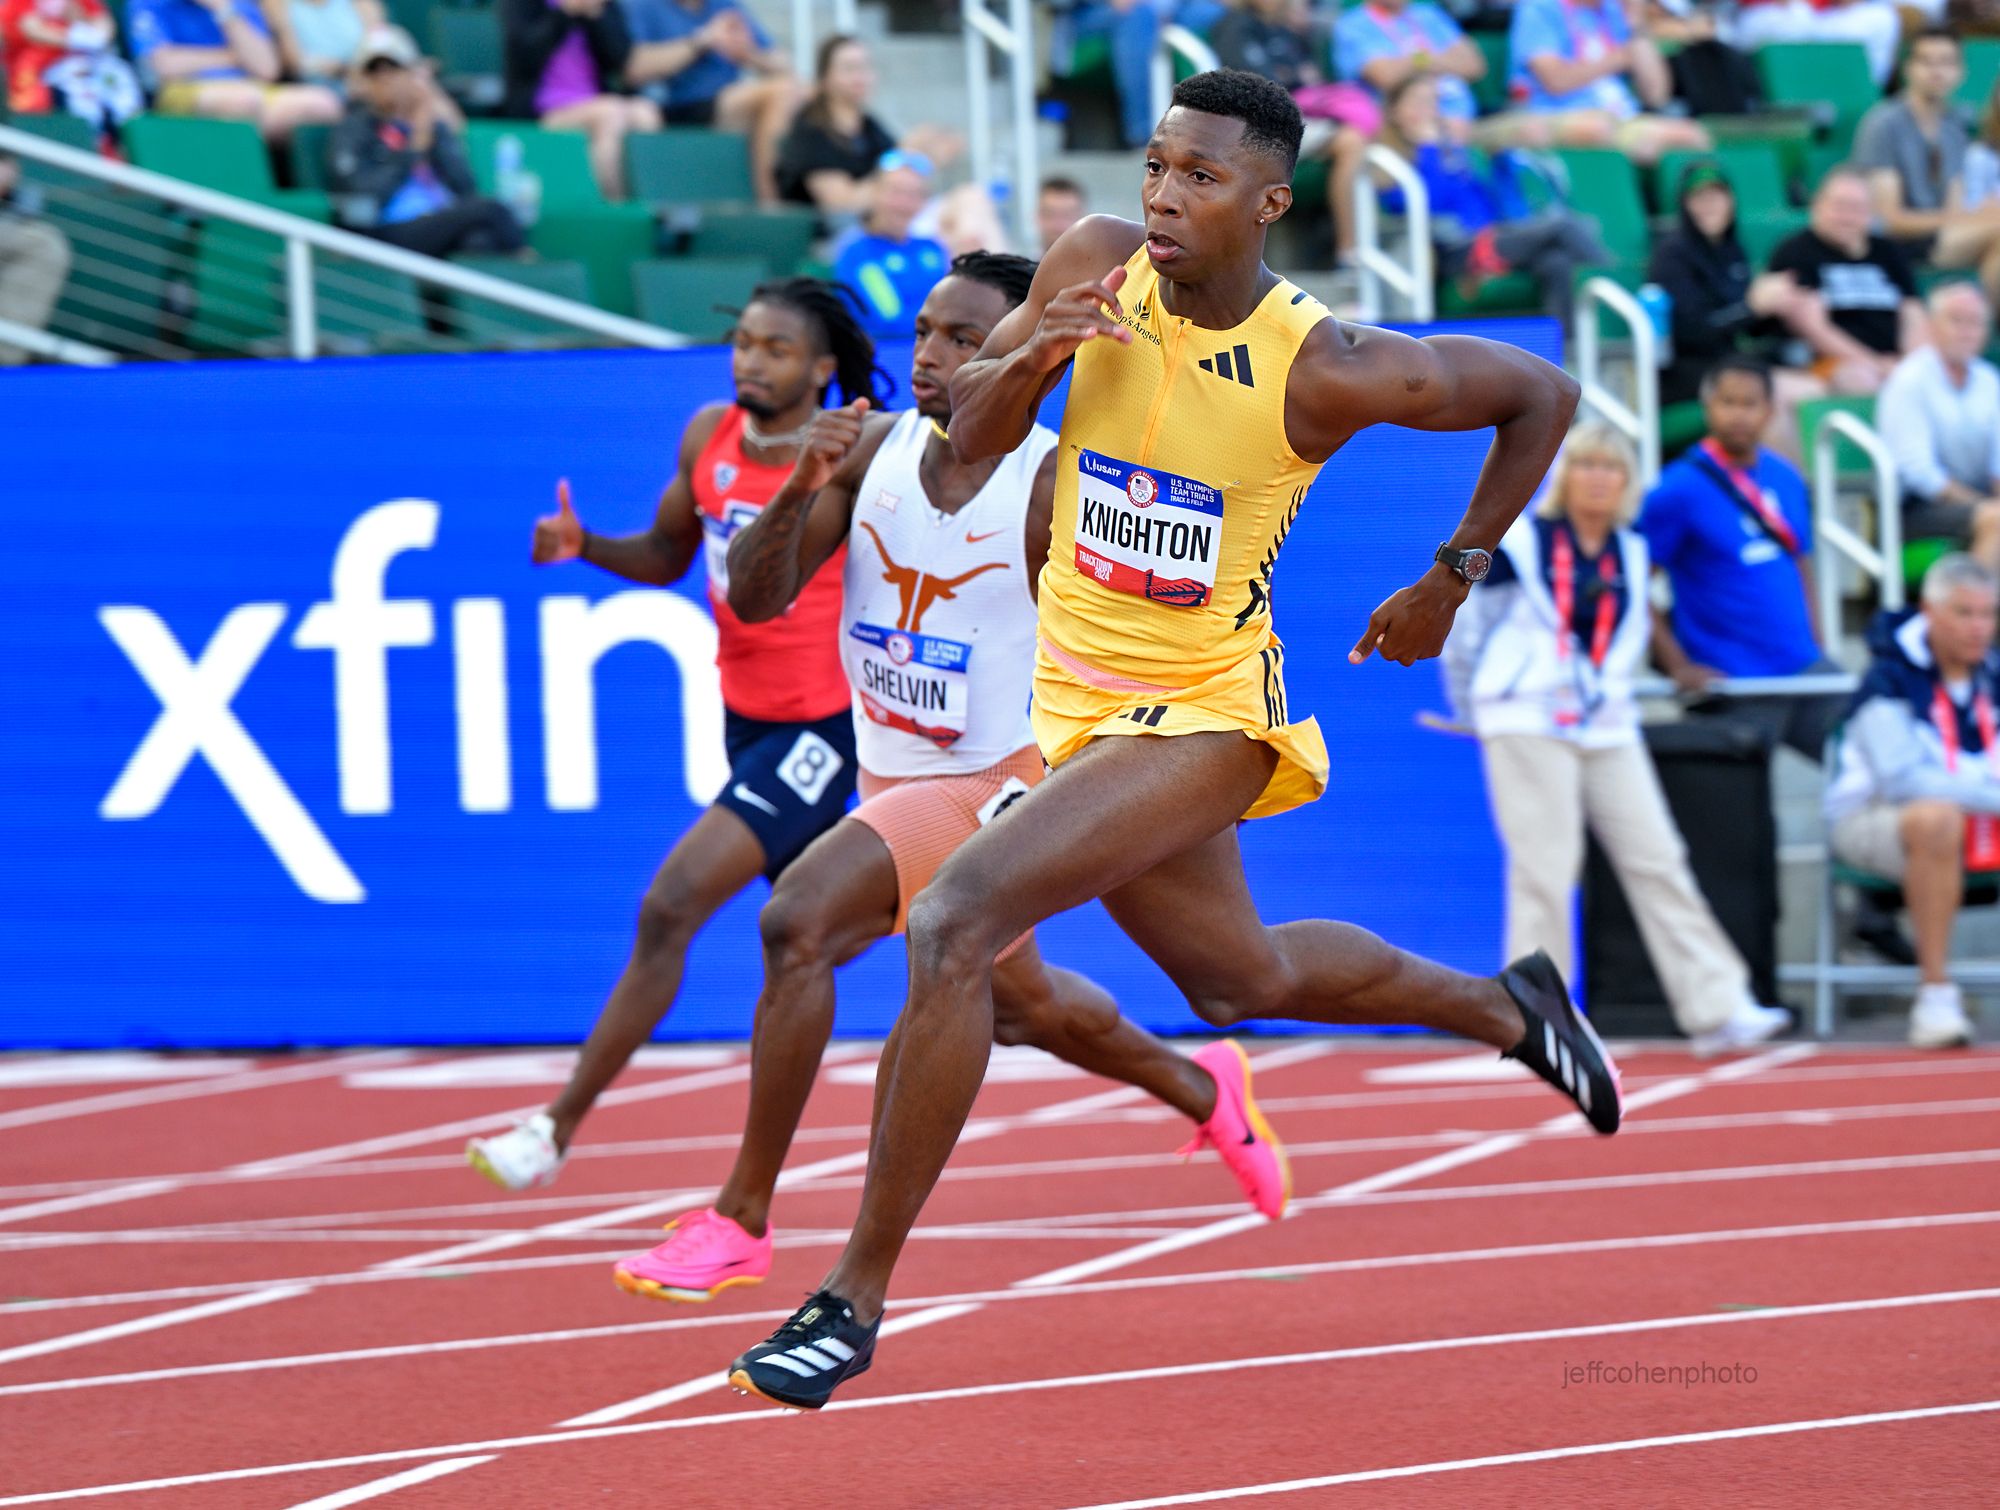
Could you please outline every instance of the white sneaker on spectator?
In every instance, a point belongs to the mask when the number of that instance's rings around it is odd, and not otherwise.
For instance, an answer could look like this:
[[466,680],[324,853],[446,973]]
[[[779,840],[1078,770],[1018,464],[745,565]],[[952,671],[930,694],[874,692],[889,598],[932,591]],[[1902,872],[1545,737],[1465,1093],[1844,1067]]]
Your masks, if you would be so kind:
[[553,1140],[553,1121],[546,1113],[538,1114],[505,1133],[488,1138],[473,1138],[466,1147],[466,1157],[471,1166],[499,1187],[515,1192],[552,1184],[566,1157]]
[[1691,1049],[1697,1059],[1706,1059],[1732,1050],[1752,1047],[1788,1030],[1793,1022],[1791,1014],[1783,1008],[1760,1005],[1746,1000],[1727,1020],[1716,1028],[1691,1037]]
[[1964,1010],[1961,989],[1954,983],[1921,985],[1910,1014],[1908,1041],[1915,1048],[1948,1048],[1970,1046],[1974,1037],[1973,1026]]

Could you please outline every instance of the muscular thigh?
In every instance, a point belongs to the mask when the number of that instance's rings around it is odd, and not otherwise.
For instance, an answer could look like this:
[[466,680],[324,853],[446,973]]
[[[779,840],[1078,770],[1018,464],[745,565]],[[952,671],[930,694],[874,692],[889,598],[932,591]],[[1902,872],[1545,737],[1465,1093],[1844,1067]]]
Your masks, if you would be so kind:
[[850,816],[813,842],[782,874],[774,885],[770,907],[786,914],[830,945],[835,957],[844,961],[892,931],[897,916],[898,878],[890,850],[877,832]]
[[1236,829],[1233,824],[1193,848],[1166,859],[1103,897],[1103,904],[1119,927],[1193,1000],[1239,998],[1249,983],[1271,978],[1283,971],[1248,888]]
[[939,871],[930,891],[978,901],[978,919],[997,948],[1047,918],[1100,896],[1231,827],[1267,784],[1275,757],[1268,748],[1234,733],[1200,733],[1173,737],[1135,735],[1099,740],[1073,758],[966,842]]

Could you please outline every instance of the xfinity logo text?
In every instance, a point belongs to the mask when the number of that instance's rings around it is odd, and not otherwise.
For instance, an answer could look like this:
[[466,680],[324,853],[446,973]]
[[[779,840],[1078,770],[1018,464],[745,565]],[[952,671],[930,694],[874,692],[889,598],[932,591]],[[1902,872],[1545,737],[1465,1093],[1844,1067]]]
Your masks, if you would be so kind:
[[[253,602],[234,607],[199,653],[191,656],[156,612],[143,606],[104,605],[97,617],[160,703],[158,715],[99,806],[104,819],[137,820],[157,811],[195,757],[201,756],[304,894],[322,902],[362,902],[366,890],[233,710],[233,701],[289,617],[285,603]],[[674,658],[681,688],[685,779],[690,800],[705,805],[726,779],[714,622],[700,606],[677,594],[635,589],[594,601],[581,596],[545,596],[538,605],[546,803],[558,811],[591,811],[599,802],[595,666],[609,650],[629,642],[652,643]],[[389,651],[432,646],[438,635],[437,613],[429,600],[384,598],[385,573],[396,556],[435,544],[440,507],[432,501],[408,499],[384,503],[354,519],[334,553],[329,600],[311,606],[291,634],[294,648],[331,653],[341,809],[351,815],[385,815],[393,809]],[[498,597],[463,597],[450,603],[459,799],[467,813],[503,813],[514,806],[504,610]]]

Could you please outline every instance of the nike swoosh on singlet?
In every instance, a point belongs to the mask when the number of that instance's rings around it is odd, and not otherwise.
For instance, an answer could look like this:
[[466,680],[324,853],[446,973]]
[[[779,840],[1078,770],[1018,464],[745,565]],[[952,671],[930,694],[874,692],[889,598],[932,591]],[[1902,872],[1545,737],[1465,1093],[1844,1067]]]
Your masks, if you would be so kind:
[[965,538],[967,544],[976,544],[992,538],[1004,532],[1004,529],[998,529],[993,531],[977,535],[968,532]]
[[733,787],[733,793],[737,798],[766,812],[772,816],[779,816],[779,809],[769,801],[740,782]]

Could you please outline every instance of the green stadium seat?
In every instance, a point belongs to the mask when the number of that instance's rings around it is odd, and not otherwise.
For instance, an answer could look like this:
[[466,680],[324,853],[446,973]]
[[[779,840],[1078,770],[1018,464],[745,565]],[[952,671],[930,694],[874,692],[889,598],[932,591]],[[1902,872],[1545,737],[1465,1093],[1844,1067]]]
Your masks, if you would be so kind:
[[628,316],[634,313],[627,270],[631,264],[659,254],[659,227],[650,210],[638,205],[606,205],[592,212],[544,214],[530,230],[530,244],[539,256],[555,262],[572,261],[583,265],[604,309]]
[[[1834,396],[1806,401],[1799,406],[1798,417],[1803,454],[1806,460],[1806,470],[1809,477],[1813,464],[1813,439],[1824,416],[1835,411],[1850,413],[1872,425],[1874,421],[1876,401],[1873,396]],[[1872,468],[1865,454],[1848,440],[1840,439],[1835,448],[1836,467],[1842,474],[1867,472]]]
[[437,59],[440,80],[453,95],[476,109],[494,109],[504,97],[504,43],[497,8],[490,6],[474,8],[439,5],[429,10],[431,47]]
[[1802,209],[1786,209],[1755,215],[1739,215],[1738,236],[1753,270],[1761,271],[1767,267],[1773,251],[1783,241],[1806,227],[1809,219],[1808,212]]
[[[593,344],[592,339],[570,326],[474,296],[454,292],[450,295],[456,333],[477,346],[576,346]],[[469,269],[581,303],[595,304],[588,270],[578,261],[522,262],[507,258],[470,257],[454,259]]]
[[1516,272],[1485,281],[1470,299],[1465,296],[1455,279],[1446,279],[1440,284],[1437,295],[1437,311],[1442,318],[1462,318],[1541,313],[1543,302],[1539,284],[1531,275]]
[[665,131],[629,134],[625,141],[628,180],[634,200],[653,205],[749,204],[755,199],[747,138],[737,133],[691,128],[670,128]]
[[284,275],[282,241],[275,236],[230,222],[210,221],[197,232],[193,280],[195,309],[187,331],[188,343],[197,350],[226,355],[273,354],[283,346],[285,335]]
[[332,132],[331,125],[309,124],[295,128],[289,147],[289,163],[293,184],[300,189],[327,191],[331,186],[328,165],[328,147]]
[[1790,204],[1784,168],[1777,148],[1768,142],[1718,143],[1711,153],[1680,151],[1666,153],[1654,169],[1655,199],[1663,215],[1677,214],[1676,191],[1683,171],[1690,163],[1707,158],[1716,160],[1735,193],[1740,215],[1761,214]]
[[598,210],[609,203],[600,191],[589,165],[587,139],[581,132],[551,131],[524,122],[473,120],[466,123],[465,144],[480,192],[498,194],[496,156],[501,140],[512,137],[519,145],[523,169],[539,178],[542,214]]
[[702,258],[761,257],[773,276],[790,276],[806,259],[817,236],[817,219],[809,210],[775,209],[705,212],[692,237],[690,254]]
[[1569,207],[1596,220],[1608,251],[1621,263],[1646,261],[1650,245],[1650,228],[1634,165],[1623,153],[1610,149],[1561,149],[1555,153],[1567,172],[1569,185],[1565,199]]
[[1976,112],[1983,112],[2000,86],[2000,38],[1986,37],[1973,37],[1962,40],[1966,75],[1954,98],[1959,104]]
[[95,187],[82,194],[67,193],[63,184],[53,184],[43,214],[70,238],[73,258],[70,274],[51,321],[54,332],[112,350],[147,358],[175,354],[163,340],[162,325],[169,308],[180,302],[188,284],[193,232],[187,220],[170,204]]
[[314,262],[317,316],[322,342],[329,350],[419,350],[431,343],[417,282],[409,276],[370,264],[317,255]]
[[1474,97],[1481,111],[1488,113],[1504,110],[1508,103],[1508,85],[1511,62],[1508,33],[1504,31],[1476,31],[1467,34],[1478,48],[1487,63],[1486,73],[1472,85]]
[[753,288],[766,276],[766,263],[755,257],[717,258],[652,259],[632,265],[631,276],[639,318],[678,332],[699,342],[714,343],[726,340],[735,324],[735,312],[746,303]]
[[1752,142],[1765,143],[1778,151],[1782,173],[1789,184],[1800,181],[1805,177],[1805,155],[1812,138],[1812,124],[1804,113],[1771,109],[1754,116],[1702,116],[1699,121],[1718,145]]
[[1671,460],[1693,446],[1706,433],[1706,422],[1701,403],[1691,400],[1661,406],[1659,428],[1662,458]]
[[142,114],[125,125],[123,137],[132,165],[242,198],[267,201],[277,192],[265,146],[255,127],[247,122]]
[[1757,50],[1755,60],[1768,104],[1803,109],[1832,130],[1837,140],[1848,141],[1861,115],[1881,98],[1869,70],[1864,49],[1857,43],[1771,43]]

